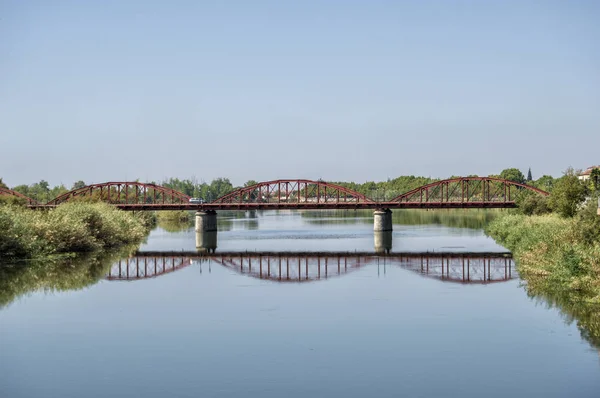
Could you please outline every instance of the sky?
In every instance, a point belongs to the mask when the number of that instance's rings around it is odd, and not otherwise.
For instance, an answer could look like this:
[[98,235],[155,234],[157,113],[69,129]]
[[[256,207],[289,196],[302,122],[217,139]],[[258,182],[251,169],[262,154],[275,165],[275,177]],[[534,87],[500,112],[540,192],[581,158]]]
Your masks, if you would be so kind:
[[47,180],[51,185],[125,180],[160,181],[172,177],[209,181],[224,176],[238,186],[251,179],[261,181],[283,178],[299,178],[362,182],[384,180],[402,175],[418,175],[442,178],[454,175],[490,175],[510,167],[531,168],[534,179],[544,174],[559,176],[569,166],[581,170],[600,161],[600,1],[474,1],[305,0],[301,1],[160,1],[144,0],[70,1],[0,0],[0,177],[10,186]]

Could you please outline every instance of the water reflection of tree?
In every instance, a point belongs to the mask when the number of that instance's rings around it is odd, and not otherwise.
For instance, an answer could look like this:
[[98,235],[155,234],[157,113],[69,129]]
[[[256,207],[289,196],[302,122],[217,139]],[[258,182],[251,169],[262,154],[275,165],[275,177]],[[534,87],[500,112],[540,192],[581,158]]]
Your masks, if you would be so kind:
[[[482,229],[486,225],[503,210],[491,210],[457,209],[448,210],[442,209],[433,210],[407,209],[393,210],[392,217],[393,223],[401,225],[419,225],[436,224],[454,228]],[[369,224],[373,223],[371,210],[334,210],[332,211],[307,211],[301,212],[302,217],[305,218],[307,223],[320,225],[327,224]]]
[[528,286],[528,296],[540,303],[544,304],[549,308],[555,308],[559,309],[564,321],[568,324],[575,322],[582,338],[589,342],[596,349],[600,350],[600,304],[596,303],[590,303],[584,300],[580,300],[574,299],[572,293],[560,292],[549,292],[538,289],[534,289]]
[[[157,226],[170,233],[185,232],[194,228],[195,222],[195,218],[185,221],[165,219],[159,219]],[[217,217],[217,227],[219,231],[229,231],[233,229],[233,222],[240,214],[227,213],[223,212],[224,214],[219,213]],[[246,229],[258,229],[258,220],[248,220],[248,225]]]
[[168,232],[173,233],[187,231],[194,227],[194,221],[192,220],[183,221],[175,220],[159,220],[157,225],[161,228]]
[[65,258],[52,258],[43,260],[27,261],[10,264],[0,264],[0,308],[7,306],[19,297],[38,291],[49,293],[82,289],[96,283],[103,278],[110,268],[111,264],[121,258],[126,257],[137,249],[136,245],[109,253],[99,252]]

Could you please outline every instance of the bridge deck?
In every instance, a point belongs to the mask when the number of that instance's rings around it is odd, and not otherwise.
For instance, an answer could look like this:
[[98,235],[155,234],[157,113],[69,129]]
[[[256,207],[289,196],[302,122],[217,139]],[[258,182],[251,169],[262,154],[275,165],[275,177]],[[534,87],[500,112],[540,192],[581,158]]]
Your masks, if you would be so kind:
[[[114,203],[115,207],[123,210],[134,211],[188,210],[192,211],[227,210],[312,210],[343,209],[351,210],[362,209],[380,209],[384,208],[395,209],[467,209],[490,208],[512,208],[516,207],[516,202],[474,202],[469,202],[372,202],[306,203],[208,203],[201,204],[179,203],[170,204],[168,203],[160,204],[126,204]],[[56,207],[56,205],[48,205],[37,204],[28,206],[33,209],[50,209]]]
[[321,252],[309,251],[225,251],[215,253],[204,253],[196,251],[136,251],[134,257],[175,257],[197,258],[218,257],[237,257],[241,256],[250,257],[268,256],[293,257],[369,257],[415,258],[426,256],[431,258],[438,257],[504,258],[512,258],[512,253],[508,251],[498,252],[468,252],[462,251],[458,252],[446,251],[420,251],[398,252],[392,252],[385,254],[373,251],[359,251],[337,252],[319,251]]

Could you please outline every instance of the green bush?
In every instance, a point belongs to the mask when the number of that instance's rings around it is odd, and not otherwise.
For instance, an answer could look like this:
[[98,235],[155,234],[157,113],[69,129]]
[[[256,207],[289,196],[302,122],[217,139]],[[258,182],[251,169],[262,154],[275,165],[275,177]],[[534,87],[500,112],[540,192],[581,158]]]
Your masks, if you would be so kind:
[[23,206],[23,207],[27,205],[27,200],[23,198],[15,196],[1,195],[0,196],[0,206],[5,205],[12,205]]
[[573,169],[569,168],[565,173],[566,174],[556,182],[548,201],[549,207],[555,212],[564,217],[571,217],[575,216],[581,203],[583,203],[586,197],[586,186],[579,180],[577,175]]
[[596,242],[600,242],[600,215],[598,215],[598,196],[596,195],[588,200],[584,207],[578,212],[576,219],[578,234],[579,239],[588,244],[593,244]]
[[139,243],[146,235],[149,229],[153,224],[151,217],[124,212],[104,203],[89,203],[75,202],[61,205],[52,210],[44,211],[35,211],[15,206],[0,206],[0,258],[31,257],[56,253],[79,252],[86,252],[133,243]]
[[44,251],[45,245],[43,239],[36,235],[34,225],[40,222],[40,215],[17,206],[0,206],[0,258],[5,257],[23,257],[28,256],[32,253],[36,253]]
[[516,202],[518,209],[519,213],[527,215],[541,215],[546,214],[551,212],[547,197],[543,196],[538,193],[527,190],[522,190],[517,197]]

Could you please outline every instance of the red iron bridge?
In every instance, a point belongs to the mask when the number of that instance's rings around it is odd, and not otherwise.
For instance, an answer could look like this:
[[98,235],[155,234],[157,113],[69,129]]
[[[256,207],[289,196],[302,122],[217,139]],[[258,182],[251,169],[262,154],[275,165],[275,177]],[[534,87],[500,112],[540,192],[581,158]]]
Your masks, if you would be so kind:
[[191,197],[181,192],[155,184],[138,182],[109,182],[89,185],[66,193],[46,203],[39,203],[13,190],[0,188],[0,195],[12,195],[26,200],[30,208],[39,209],[52,208],[64,203],[75,201],[102,201],[112,204],[120,209],[134,211],[191,210],[202,212],[209,212],[221,210],[316,209],[364,209],[383,210],[407,208],[437,209],[442,208],[511,208],[516,206],[515,199],[519,191],[524,190],[532,191],[541,195],[548,195],[548,193],[531,186],[493,177],[462,177],[438,181],[422,186],[385,201],[376,200],[356,191],[334,184],[319,180],[293,179],[283,179],[258,183],[254,185],[237,189],[211,202],[199,203],[193,202]]

